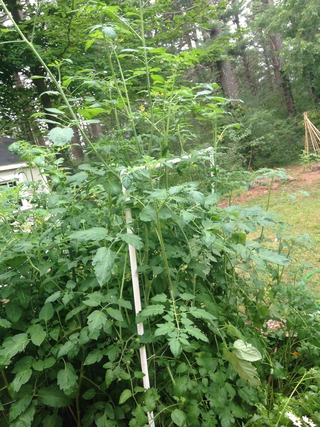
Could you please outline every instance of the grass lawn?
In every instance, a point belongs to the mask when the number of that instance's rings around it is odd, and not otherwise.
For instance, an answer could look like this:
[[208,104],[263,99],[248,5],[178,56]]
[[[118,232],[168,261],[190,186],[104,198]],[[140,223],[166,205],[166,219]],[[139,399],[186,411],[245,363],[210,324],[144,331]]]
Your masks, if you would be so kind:
[[[287,231],[288,235],[309,235],[314,244],[309,250],[305,248],[297,247],[293,254],[293,262],[291,267],[292,273],[297,272],[297,282],[307,275],[320,267],[320,171],[306,171],[299,167],[287,168],[287,172],[291,179],[281,182],[270,192],[270,200],[268,193],[269,186],[267,185],[257,191],[253,189],[252,193],[246,196],[244,202],[247,206],[259,205],[281,216],[290,227]],[[320,271],[311,276],[305,281],[306,285],[320,294]]]

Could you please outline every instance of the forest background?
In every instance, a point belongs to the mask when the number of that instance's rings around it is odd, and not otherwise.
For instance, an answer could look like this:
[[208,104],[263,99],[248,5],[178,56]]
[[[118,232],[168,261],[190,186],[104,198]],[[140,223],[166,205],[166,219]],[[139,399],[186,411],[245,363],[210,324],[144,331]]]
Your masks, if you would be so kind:
[[[319,306],[305,284],[315,271],[299,259],[299,254],[311,247],[310,237],[293,235],[280,217],[259,207],[229,206],[221,208],[218,202],[239,187],[248,188],[255,171],[268,182],[284,176],[281,170],[265,169],[298,161],[304,147],[303,112],[307,110],[313,123],[319,125],[319,2],[287,0],[219,1],[210,0],[102,1],[34,1],[0,0],[1,20],[0,57],[0,134],[18,139],[10,148],[31,166],[38,167],[45,180],[1,189],[0,234],[0,357],[1,425],[15,427],[70,427],[158,426],[245,427],[313,426],[320,422],[319,403],[320,393]],[[136,272],[140,282],[142,310],[137,309],[131,281]],[[16,209],[20,198],[30,198],[31,210]],[[127,248],[137,256],[138,266],[134,268]],[[140,364],[143,354],[148,354],[148,363]]]

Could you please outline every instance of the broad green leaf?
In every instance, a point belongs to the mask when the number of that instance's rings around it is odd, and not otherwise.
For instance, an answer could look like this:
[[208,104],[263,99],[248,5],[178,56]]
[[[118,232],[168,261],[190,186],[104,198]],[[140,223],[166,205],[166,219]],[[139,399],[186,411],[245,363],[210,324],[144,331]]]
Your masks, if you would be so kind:
[[62,427],[63,423],[63,421],[61,417],[57,414],[52,414],[54,415],[48,415],[44,418],[43,423],[43,427]]
[[116,33],[113,27],[109,26],[103,26],[102,29],[103,33],[109,38],[114,39],[116,38]]
[[246,381],[254,387],[258,387],[260,384],[260,380],[258,376],[258,373],[256,369],[252,364],[253,363],[243,360],[239,359],[237,356],[232,353],[226,348],[224,348],[223,351],[226,358],[231,364],[240,377]]
[[27,332],[30,334],[31,340],[34,345],[39,346],[40,346],[46,337],[46,332],[39,324],[35,324],[28,328]]
[[47,359],[41,360],[37,360],[33,362],[32,367],[34,370],[39,371],[43,371],[43,370],[51,368],[56,362],[56,359],[53,357],[48,357]]
[[259,251],[259,255],[264,261],[273,263],[274,264],[282,266],[286,266],[286,265],[290,264],[290,262],[288,258],[271,250],[264,249]]
[[4,319],[0,319],[0,328],[9,328],[11,327],[11,323],[8,320]]
[[59,349],[57,356],[59,358],[60,358],[66,355],[71,355],[75,352],[77,351],[78,345],[75,343],[69,340],[67,340]]
[[233,354],[234,354],[240,359],[245,360],[249,362],[257,361],[262,359],[262,357],[260,353],[254,346],[239,339],[235,341],[233,345],[234,349]]
[[73,367],[70,363],[65,363],[64,369],[62,369],[58,372],[57,377],[57,383],[61,390],[63,390],[66,395],[70,395],[71,394],[75,391],[77,390],[78,378],[78,377]]
[[3,344],[3,348],[0,353],[4,352],[9,360],[13,357],[20,352],[24,351],[24,350],[29,342],[29,339],[28,334],[24,333],[20,333],[20,334],[15,335],[6,339]]
[[139,216],[140,216],[140,220],[146,222],[156,221],[156,212],[154,208],[150,206],[145,206],[142,210]]
[[66,396],[63,391],[59,389],[57,385],[50,385],[52,386],[41,388],[38,392],[38,398],[41,403],[47,406],[55,408],[61,408],[65,407],[69,405],[71,401],[71,399]]
[[91,365],[93,364],[101,361],[103,357],[103,353],[98,349],[94,349],[93,351],[88,354],[84,362],[84,365]]
[[130,389],[125,389],[121,394],[119,400],[119,405],[121,405],[127,401],[132,395],[132,393]]
[[22,314],[22,310],[20,306],[16,304],[10,302],[6,304],[5,308],[6,314],[9,320],[14,323],[19,321],[19,318],[20,320]]
[[110,322],[107,317],[102,311],[96,310],[95,310],[88,316],[87,321],[89,332],[89,336],[94,339],[97,339],[102,328],[110,325]]
[[105,296],[100,292],[97,292],[97,291],[88,295],[88,299],[84,300],[83,303],[84,304],[87,306],[92,307],[100,306],[103,301],[105,300]]
[[152,305],[150,305],[143,309],[138,315],[139,318],[146,318],[154,316],[163,313],[165,309],[164,305],[156,304]]
[[188,311],[193,317],[205,320],[211,321],[216,320],[216,317],[215,317],[207,311],[203,309],[195,307],[190,307],[190,308]]
[[46,323],[53,317],[54,313],[54,309],[52,304],[50,303],[46,303],[42,308],[40,311],[39,316],[39,318],[45,322]]
[[109,315],[111,317],[114,319],[119,321],[123,321],[124,320],[122,315],[120,311],[120,310],[112,308],[113,307],[108,307],[106,310],[106,311]]
[[54,114],[63,115],[66,114],[63,111],[59,110],[56,108],[46,108],[44,109],[50,113]]
[[201,331],[198,328],[194,327],[188,327],[187,329],[186,327],[186,332],[190,335],[196,338],[205,342],[209,342],[208,337]]
[[173,332],[176,328],[174,325],[175,324],[168,323],[164,323],[166,324],[157,324],[157,328],[155,331],[154,336],[168,335],[169,334]]
[[50,302],[50,303],[55,301],[60,298],[61,294],[61,291],[56,291],[45,300],[45,304]]
[[21,386],[27,383],[31,377],[32,375],[32,369],[27,369],[16,374],[15,378],[11,381],[10,386],[9,386],[11,391],[16,392],[17,392],[20,390]]
[[76,231],[72,233],[69,237],[72,239],[77,240],[81,242],[94,241],[100,241],[105,239],[107,235],[107,231],[106,228],[102,227],[93,227],[89,229]]
[[73,137],[74,133],[72,129],[70,128],[62,128],[57,126],[50,130],[49,134],[48,132],[48,137],[51,142],[55,145],[58,146],[62,146],[66,145],[70,142]]
[[143,243],[140,237],[134,234],[128,233],[126,234],[119,234],[119,236],[123,241],[132,246],[136,249],[138,250],[142,249],[143,245]]
[[117,255],[109,249],[105,247],[102,247],[98,249],[96,254],[93,259],[92,263],[94,267],[94,270],[97,280],[101,287],[110,280]]
[[11,422],[10,423],[10,427],[30,427],[32,426],[36,410],[35,406],[33,405],[29,405],[27,409],[22,413],[20,414],[18,418]]
[[186,414],[181,410],[176,408],[171,414],[171,418],[175,425],[179,426],[180,427],[186,426]]
[[19,416],[27,409],[31,402],[33,397],[32,395],[25,395],[21,399],[17,399],[12,405],[11,404],[9,418],[10,416],[10,421],[14,420]]
[[165,303],[168,299],[167,297],[163,292],[162,294],[158,294],[151,298],[151,301],[157,303],[157,302],[161,303],[161,302]]
[[172,353],[174,357],[178,357],[181,354],[182,348],[181,344],[178,338],[173,338],[169,340],[169,345],[171,352]]

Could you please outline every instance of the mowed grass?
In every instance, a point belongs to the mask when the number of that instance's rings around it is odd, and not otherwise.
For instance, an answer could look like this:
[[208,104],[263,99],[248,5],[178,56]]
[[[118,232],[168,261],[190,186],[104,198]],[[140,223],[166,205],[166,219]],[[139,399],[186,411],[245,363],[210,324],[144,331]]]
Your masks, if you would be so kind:
[[[255,197],[246,201],[245,205],[249,206],[258,205],[266,209],[279,215],[290,226],[285,232],[286,235],[296,236],[299,241],[291,255],[292,263],[288,269],[288,273],[287,277],[294,277],[295,282],[300,282],[304,279],[304,285],[315,291],[320,297],[320,271],[315,273],[315,270],[320,269],[320,174],[319,179],[311,182],[298,180],[281,184],[276,190],[272,190],[268,195],[268,185],[265,186],[265,190],[263,196]],[[313,245],[307,244],[309,249],[303,247],[303,242],[308,240],[308,236],[312,240]],[[305,238],[299,239],[300,235],[307,235]]]

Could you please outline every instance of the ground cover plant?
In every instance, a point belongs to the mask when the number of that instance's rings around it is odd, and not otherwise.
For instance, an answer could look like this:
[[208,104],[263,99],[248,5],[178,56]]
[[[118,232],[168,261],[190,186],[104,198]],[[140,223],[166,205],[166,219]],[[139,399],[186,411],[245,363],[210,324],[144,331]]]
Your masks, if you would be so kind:
[[[36,114],[44,123],[50,119],[55,125],[48,135],[48,147],[31,146],[22,141],[11,148],[30,164],[39,166],[48,183],[48,191],[37,191],[37,183],[30,183],[28,188],[10,188],[2,195],[3,207],[0,223],[0,284],[1,300],[0,313],[1,423],[5,426],[175,426],[291,426],[293,416],[319,422],[319,311],[314,298],[303,289],[284,282],[284,270],[290,266],[291,249],[296,242],[284,238],[282,219],[258,207],[218,207],[219,195],[227,181],[234,188],[230,174],[225,178],[208,152],[185,150],[195,146],[190,127],[197,119],[207,121],[209,138],[216,151],[221,141],[220,120],[230,104],[218,94],[216,84],[186,85],[184,73],[197,62],[197,53],[170,54],[164,49],[147,48],[143,30],[143,8],[140,2],[140,14],[119,19],[118,10],[102,7],[94,10],[108,17],[108,23],[89,28],[87,50],[96,42],[103,49],[109,64],[109,74],[95,77],[92,70],[85,69],[75,75],[63,75],[63,63],[46,64],[34,43],[28,41],[17,24],[16,31],[46,70],[61,104],[49,110],[52,119]],[[93,144],[85,129],[106,107],[117,125],[109,135]],[[143,310],[135,313],[128,245],[137,252]],[[84,160],[75,164],[70,142],[77,128],[87,150]],[[150,388],[144,386],[140,356],[143,346],[147,351]],[[123,50],[116,32],[136,38],[137,50]],[[271,227],[282,237],[277,248],[270,248],[263,231]],[[20,211],[16,205],[21,193],[28,194],[34,207],[27,211]],[[139,64],[139,70],[123,67],[128,60]],[[137,323],[144,325],[144,334],[137,333]],[[94,102],[108,96],[108,101],[102,105]],[[143,104],[137,85],[143,92]]]

